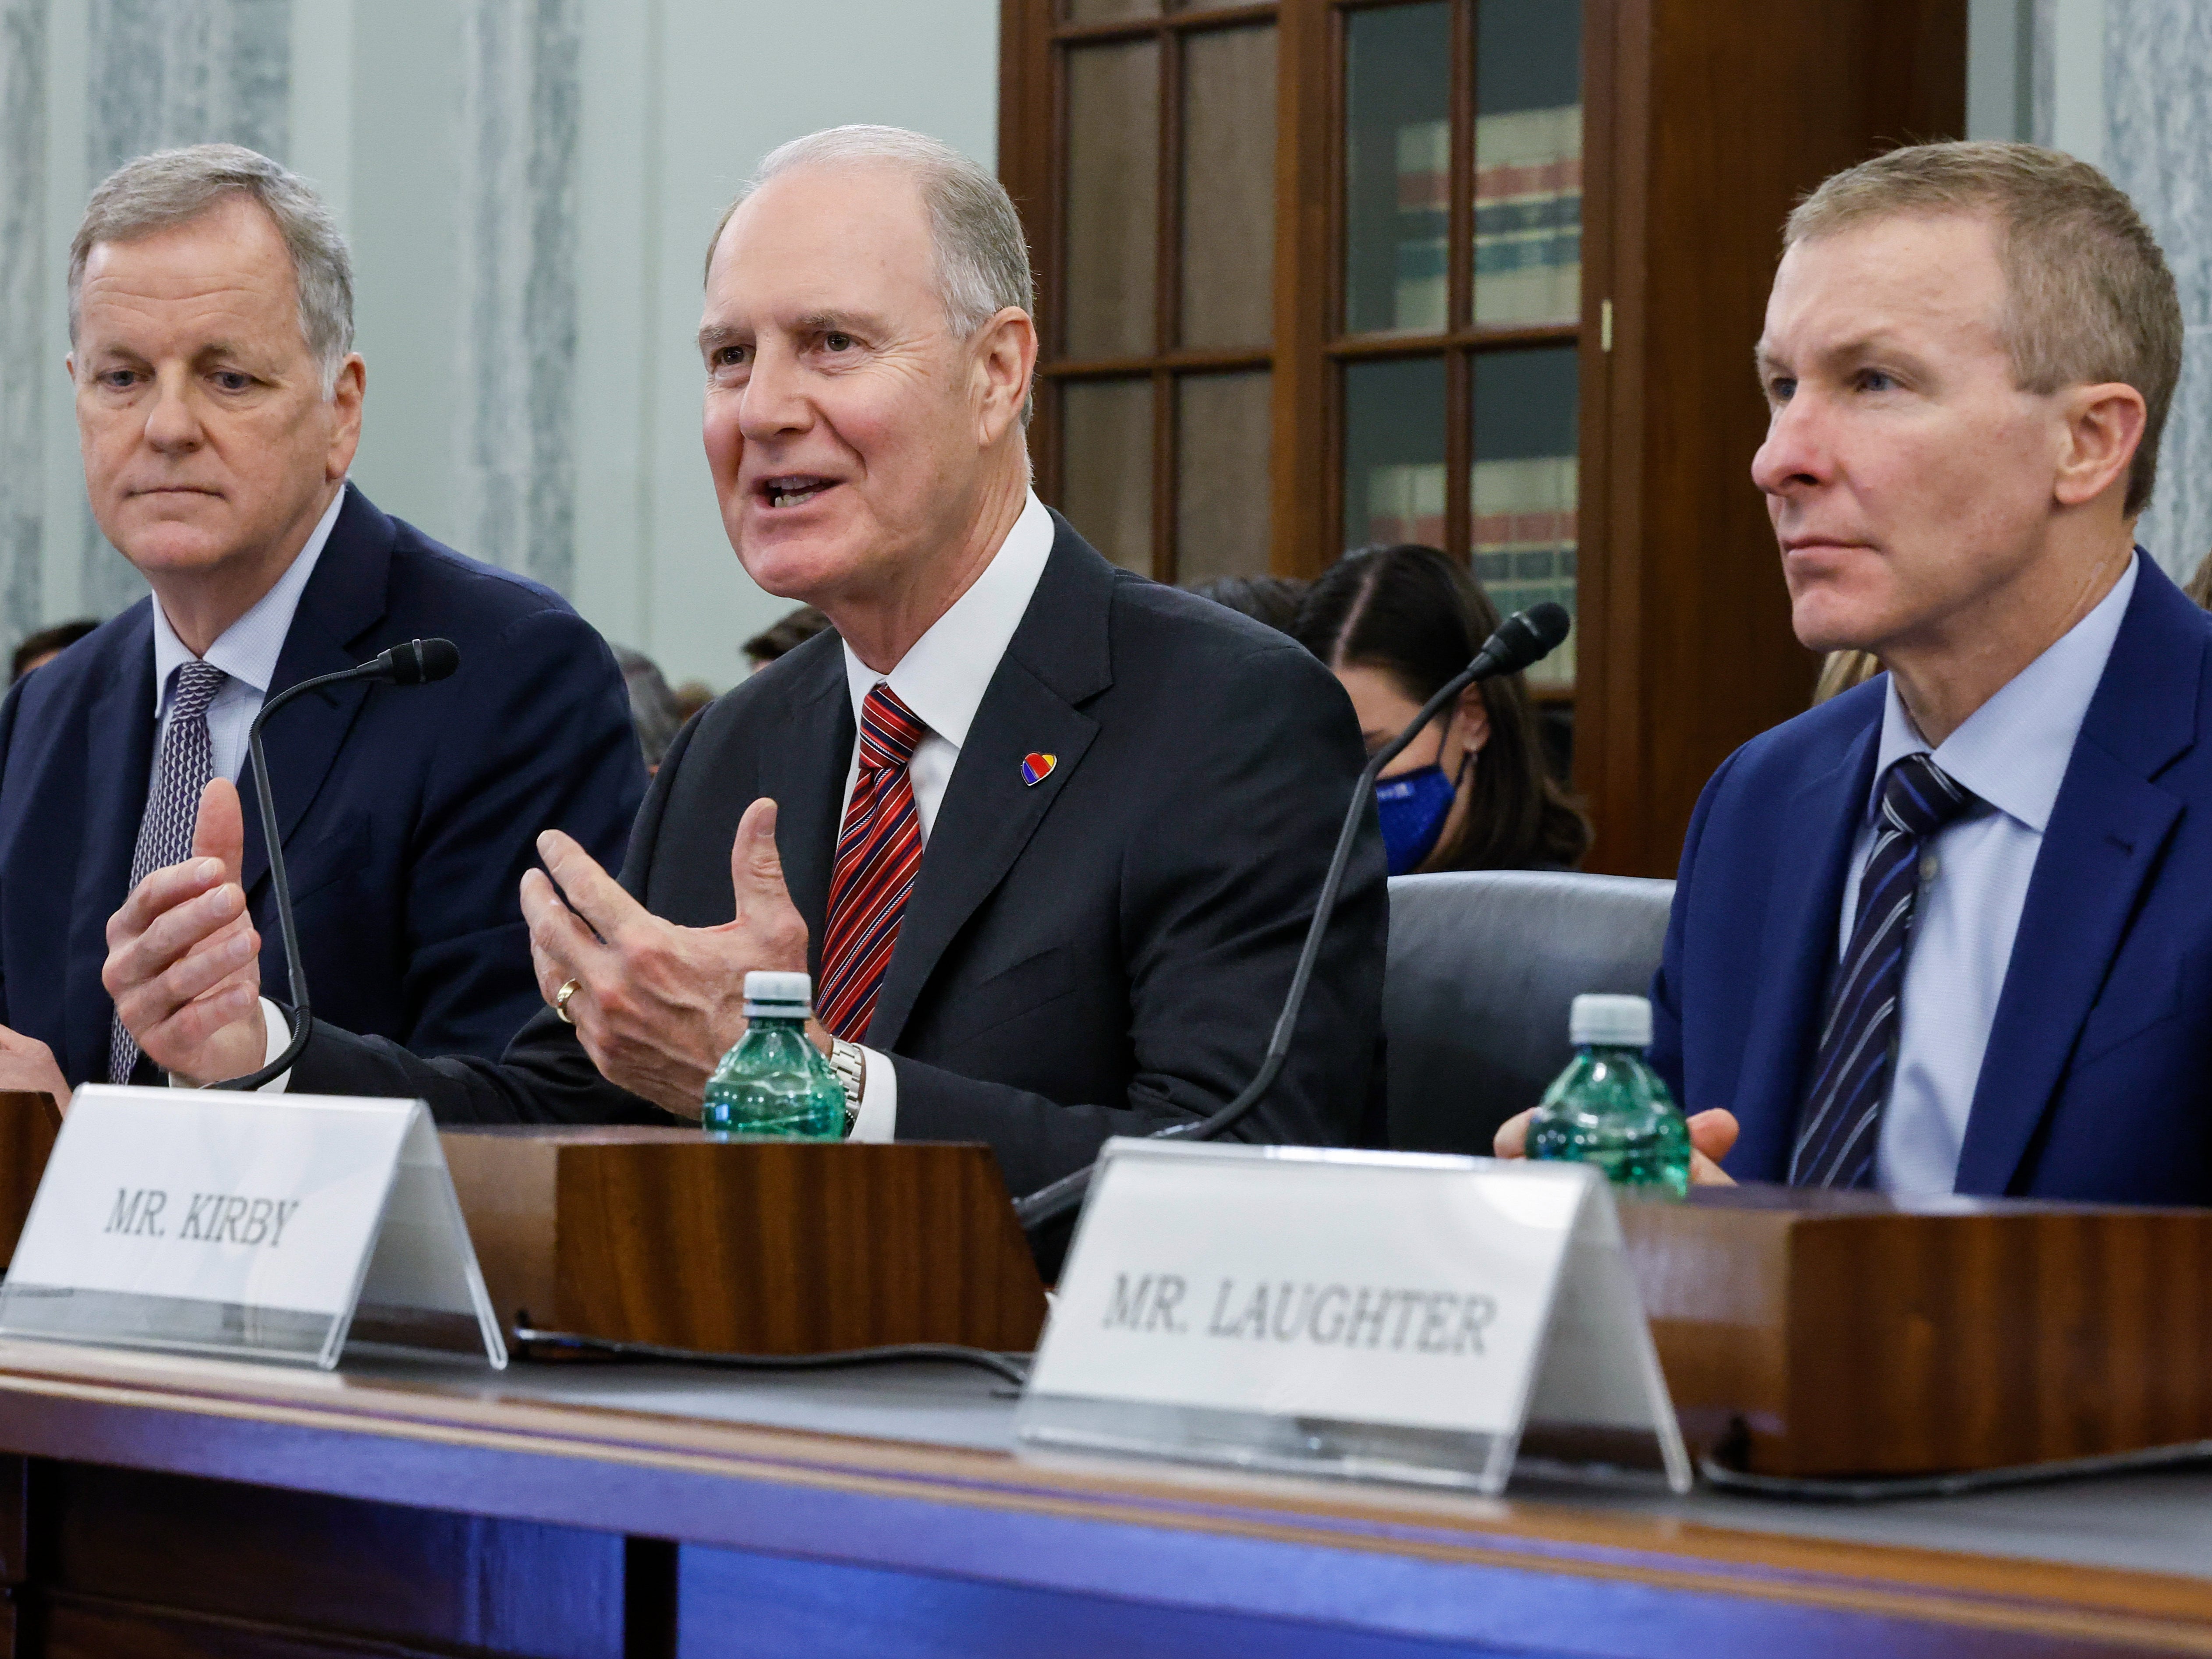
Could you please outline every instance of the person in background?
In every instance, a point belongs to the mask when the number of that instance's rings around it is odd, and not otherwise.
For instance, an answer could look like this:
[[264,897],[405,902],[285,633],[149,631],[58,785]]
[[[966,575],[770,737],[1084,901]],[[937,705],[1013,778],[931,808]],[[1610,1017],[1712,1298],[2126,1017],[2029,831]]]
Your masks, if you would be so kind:
[[33,633],[21,641],[14,652],[10,683],[22,679],[26,674],[53,659],[71,645],[95,631],[100,625],[97,621],[87,619],[63,622]]
[[679,728],[712,703],[718,694],[711,685],[702,680],[695,678],[678,683],[671,692],[672,704]]
[[2209,553],[2199,563],[2182,590],[2185,595],[2202,608],[2212,611],[2212,553]]
[[[90,509],[102,532],[153,590],[8,693],[0,722],[0,1087],[67,1094],[82,1082],[161,1082],[138,1038],[263,1012],[273,1037],[289,1022],[258,991],[264,957],[273,996],[292,999],[258,806],[247,730],[269,695],[422,637],[453,641],[460,666],[448,679],[413,687],[355,681],[297,699],[267,726],[266,759],[314,1012],[430,1054],[494,1056],[538,1002],[518,888],[538,833],[555,826],[617,859],[647,786],[618,673],[605,642],[550,589],[462,556],[376,508],[348,477],[361,433],[367,369],[353,348],[351,258],[333,216],[307,184],[263,154],[208,144],[128,161],[94,191],[73,244],[68,280],[70,378]],[[177,906],[219,929],[202,968],[164,984],[168,1012],[152,1022],[111,941]],[[258,1070],[283,1041],[227,1072]]]
[[1192,585],[1189,590],[1285,633],[1292,633],[1300,605],[1311,584],[1304,580],[1273,575],[1233,576],[1217,577]]
[[[1486,869],[1566,869],[1577,865],[1591,841],[1591,826],[1549,772],[1525,679],[1516,673],[1470,686],[1449,716],[1433,723],[1385,770],[1376,788],[1391,874]],[[1432,547],[1401,543],[1350,553],[1310,585],[1291,632],[1332,669],[1351,696],[1370,755],[1389,742],[1443,686],[1467,666],[1501,621],[1496,608],[1464,566]]]
[[632,718],[648,773],[656,773],[671,742],[689,717],[682,712],[676,696],[656,664],[643,654],[628,647],[618,645],[612,647],[628,692]]
[[1852,648],[1830,651],[1824,657],[1811,701],[1814,707],[1869,680],[1882,670],[1879,658],[1873,652]]
[[784,656],[830,627],[829,619],[812,605],[801,605],[785,615],[770,627],[748,639],[741,648],[748,662],[748,673],[752,673]]

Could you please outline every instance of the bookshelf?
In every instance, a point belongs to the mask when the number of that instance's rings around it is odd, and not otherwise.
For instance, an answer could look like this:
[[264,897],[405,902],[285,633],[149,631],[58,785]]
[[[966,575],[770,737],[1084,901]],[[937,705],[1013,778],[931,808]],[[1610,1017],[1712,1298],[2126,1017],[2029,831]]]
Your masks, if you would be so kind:
[[1670,875],[1698,788],[1731,748],[1804,706],[1814,665],[1795,642],[1763,506],[1747,475],[1765,417],[1749,366],[1784,214],[1820,178],[1893,142],[1955,134],[1964,119],[1965,0],[1808,0],[1784,14],[1739,0],[1299,0],[1227,6],[1144,0],[1002,0],[1000,164],[1037,254],[1044,348],[1034,443],[1041,493],[1117,561],[1169,582],[1263,571],[1311,576],[1351,546],[1413,539],[1465,557],[1504,611],[1555,598],[1577,614],[1576,635],[1531,683],[1573,735],[1575,781],[1599,825],[1591,869]]

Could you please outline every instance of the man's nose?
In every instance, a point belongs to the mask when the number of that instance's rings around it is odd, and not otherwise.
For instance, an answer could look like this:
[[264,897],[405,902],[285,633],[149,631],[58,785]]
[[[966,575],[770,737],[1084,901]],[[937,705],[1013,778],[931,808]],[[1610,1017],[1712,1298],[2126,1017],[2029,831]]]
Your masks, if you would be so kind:
[[803,430],[811,422],[811,409],[803,392],[799,366],[790,354],[773,349],[759,349],[739,399],[739,432],[748,441],[759,441]]
[[149,445],[162,453],[186,451],[198,447],[202,439],[202,427],[183,375],[166,373],[156,376],[152,400],[146,415],[145,438]]
[[1826,424],[1814,399],[1800,395],[1774,409],[1766,437],[1754,456],[1752,469],[1753,481],[1762,492],[1771,496],[1786,495],[1826,481],[1833,469]]

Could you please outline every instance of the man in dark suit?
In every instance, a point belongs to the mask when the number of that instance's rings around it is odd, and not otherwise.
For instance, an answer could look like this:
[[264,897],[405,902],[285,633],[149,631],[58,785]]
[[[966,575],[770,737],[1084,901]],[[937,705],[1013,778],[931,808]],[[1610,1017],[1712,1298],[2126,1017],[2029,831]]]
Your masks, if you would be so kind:
[[[359,434],[364,370],[353,353],[346,249],[326,211],[303,183],[252,151],[212,145],[129,163],[94,193],[72,260],[72,368],[92,509],[106,534],[155,590],[18,687],[0,709],[0,1067],[9,1083],[66,1090],[86,1081],[157,1081],[103,980],[118,911],[162,901],[220,925],[224,972],[200,990],[189,1019],[237,1015],[257,1000],[260,954],[274,995],[289,996],[262,835],[246,752],[246,729],[268,694],[420,636],[450,637],[461,651],[456,675],[420,689],[351,684],[303,697],[271,720],[264,739],[313,1004],[319,1015],[428,1054],[495,1056],[538,1002],[515,888],[539,829],[556,825],[610,856],[622,849],[644,781],[619,675],[606,646],[557,595],[465,558],[380,512],[344,480]],[[194,846],[194,817],[204,792],[212,808]]]
[[1656,1001],[1656,1061],[1688,1107],[1710,1109],[1706,1146],[1736,1178],[1799,1184],[2151,1203],[2212,1203],[2212,624],[2132,542],[2180,364],[2181,312],[2162,255],[2126,197],[2087,165],[2023,145],[1955,144],[1899,150],[1829,180],[1794,215],[1758,354],[1773,420],[1753,469],[1777,524],[1799,639],[1813,649],[1870,649],[1888,672],[1745,746],[1710,783],[1688,831]]
[[[991,176],[934,141],[883,129],[842,129],[785,147],[726,218],[711,249],[702,328],[706,446],[734,547],[768,590],[817,604],[836,626],[722,698],[678,738],[653,782],[619,885],[568,837],[549,833],[522,892],[547,1002],[500,1063],[419,1060],[396,1044],[318,1029],[293,1081],[313,1091],[424,1095],[444,1121],[696,1119],[708,1072],[740,1033],[746,970],[808,970],[817,984],[816,1038],[845,1083],[854,1137],[988,1140],[1018,1191],[1086,1163],[1106,1136],[1193,1120],[1237,1093],[1258,1067],[1364,756],[1351,709],[1330,675],[1290,640],[1201,600],[1115,570],[1030,492],[1023,421],[1036,348],[1026,253],[1011,203]],[[1243,1131],[1253,1139],[1329,1142],[1358,1135],[1378,1045],[1386,900],[1380,832],[1369,822],[1319,964],[1290,1064]],[[206,1076],[262,1048],[252,1023],[164,1049],[167,1063]],[[141,978],[187,972],[199,948],[181,927],[142,954]]]

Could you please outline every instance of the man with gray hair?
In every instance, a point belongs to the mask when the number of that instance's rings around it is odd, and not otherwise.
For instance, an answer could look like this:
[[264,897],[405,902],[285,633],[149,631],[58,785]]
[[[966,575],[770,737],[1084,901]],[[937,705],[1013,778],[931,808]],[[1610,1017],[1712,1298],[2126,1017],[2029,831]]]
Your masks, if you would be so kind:
[[[846,127],[802,139],[772,154],[719,227],[708,257],[701,330],[705,446],[727,531],[744,569],[768,591],[816,605],[835,626],[753,675],[687,726],[660,767],[618,884],[572,836],[550,833],[521,890],[547,1009],[520,1032],[501,1064],[416,1059],[397,1044],[318,1029],[295,1075],[315,1091],[423,1096],[443,1121],[697,1120],[708,1074],[741,1033],[747,970],[805,970],[816,976],[814,1037],[844,1083],[854,1138],[988,1141],[1015,1191],[1036,1188],[1088,1162],[1106,1137],[1190,1123],[1236,1096],[1257,1072],[1364,758],[1355,717],[1333,676],[1285,636],[1199,598],[1115,569],[1031,493],[1024,427],[1036,352],[1028,256],[1011,202],[992,177],[942,143],[891,129]],[[1385,919],[1384,855],[1371,814],[1322,950],[1288,1065],[1242,1132],[1255,1139],[1329,1143],[1361,1135],[1378,1052]],[[166,1064],[210,1076],[262,1052],[265,1033],[253,1020],[162,1048]],[[161,922],[147,934],[149,972],[187,972],[214,929]]]
[[[0,1086],[68,1091],[83,1081],[159,1081],[147,1053],[252,1014],[280,1047],[289,1017],[259,996],[265,958],[272,996],[290,998],[258,810],[240,801],[264,785],[246,768],[247,727],[269,695],[416,637],[447,637],[460,648],[459,673],[419,690],[356,682],[301,699],[270,721],[265,746],[312,1002],[318,1015],[428,1053],[495,1056],[536,1001],[525,929],[514,892],[538,831],[556,826],[605,857],[619,856],[644,783],[621,677],[604,642],[554,593],[459,555],[377,509],[346,479],[360,434],[366,369],[353,349],[350,259],[332,217],[306,183],[264,156],[234,146],[208,145],[144,156],[121,167],[94,191],[73,246],[68,285],[72,379],[91,509],[102,530],[154,590],[12,692],[0,710]],[[159,913],[208,930],[208,948],[194,963],[149,980],[143,922]],[[227,1077],[261,1068],[260,1050]]]

